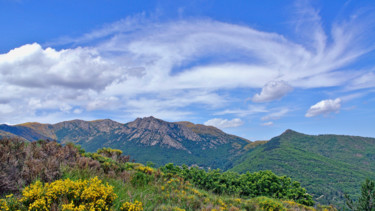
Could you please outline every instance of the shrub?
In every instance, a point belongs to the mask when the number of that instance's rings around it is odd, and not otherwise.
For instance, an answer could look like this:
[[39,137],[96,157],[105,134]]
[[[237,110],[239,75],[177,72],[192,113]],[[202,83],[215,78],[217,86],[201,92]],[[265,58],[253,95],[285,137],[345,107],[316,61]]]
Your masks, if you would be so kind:
[[120,209],[122,211],[141,211],[143,210],[142,203],[136,200],[134,203],[128,202],[123,203]]
[[39,180],[24,189],[20,201],[29,210],[47,210],[56,209],[61,206],[63,210],[108,210],[112,205],[117,196],[113,191],[114,187],[112,186],[102,184],[101,180],[96,177],[89,180],[83,180],[73,181],[69,179],[63,180],[57,180],[51,183],[42,184]]
[[72,146],[62,146],[56,142],[50,141],[26,142],[22,140],[13,138],[5,138],[0,140],[0,151],[5,153],[0,153],[0,194],[7,193],[17,193],[21,187],[27,186],[37,179],[39,179],[44,182],[51,182],[61,177],[60,165],[64,165],[71,166],[75,165],[80,156],[76,148]]
[[8,211],[9,209],[9,208],[5,199],[0,199],[0,210],[4,211]]
[[286,211],[286,209],[281,202],[277,201],[276,200],[265,197],[259,197],[257,199],[259,206],[260,209],[265,210],[283,211]]
[[131,179],[131,184],[134,186],[144,186],[148,184],[153,180],[153,176],[140,172],[136,172]]
[[173,165],[171,163],[159,168],[164,172],[170,175],[174,175],[176,174],[189,181],[201,188],[212,191],[218,194],[223,194],[238,195],[248,197],[252,197],[264,196],[282,199],[290,199],[302,204],[309,206],[313,206],[314,202],[311,195],[307,194],[306,190],[300,186],[300,183],[291,180],[291,178],[284,176],[278,176],[270,171],[261,171],[253,173],[248,172],[245,174],[240,174],[233,172],[221,172],[219,169],[206,171],[204,169],[200,169],[196,167],[188,167],[185,165],[181,167]]

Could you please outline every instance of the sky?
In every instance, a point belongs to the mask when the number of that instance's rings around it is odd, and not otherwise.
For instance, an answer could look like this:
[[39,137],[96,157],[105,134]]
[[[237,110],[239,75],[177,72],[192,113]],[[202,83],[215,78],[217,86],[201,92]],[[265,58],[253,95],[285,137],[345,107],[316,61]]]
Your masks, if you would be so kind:
[[190,121],[194,123],[216,126],[226,132],[253,140],[267,140],[289,129],[308,134],[339,134],[375,137],[375,2],[371,0],[348,1],[338,0],[293,1],[289,0],[235,0],[231,1],[217,0],[167,0],[163,1],[141,0],[136,1],[124,0],[0,0],[0,124],[16,124],[28,122],[54,123],[75,119],[91,120],[108,118],[123,123],[131,121],[138,117],[152,116],[168,121]]

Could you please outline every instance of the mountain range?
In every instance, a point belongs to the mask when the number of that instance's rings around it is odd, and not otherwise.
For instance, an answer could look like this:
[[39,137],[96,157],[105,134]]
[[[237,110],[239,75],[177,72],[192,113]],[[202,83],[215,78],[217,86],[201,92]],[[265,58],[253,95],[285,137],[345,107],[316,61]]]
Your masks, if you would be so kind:
[[286,175],[298,181],[313,195],[315,200],[323,204],[331,204],[340,205],[344,200],[343,196],[346,192],[354,197],[359,195],[360,185],[366,178],[375,179],[375,138],[370,138],[355,136],[333,135],[306,135],[289,129],[279,136],[275,137],[268,141],[258,141],[252,142],[246,139],[225,133],[217,128],[189,122],[167,122],[153,117],[138,118],[131,122],[124,124],[107,119],[92,121],[75,120],[52,124],[28,123],[17,125],[0,125],[0,137],[17,137],[24,140],[31,141],[42,139],[55,140],[64,144],[70,142],[81,145],[87,151],[95,151],[100,148],[105,147],[120,149],[136,161],[145,163],[150,160],[157,165],[162,165],[168,163],[195,165],[207,168],[218,168],[243,173],[248,171],[271,170],[279,175]]
[[43,139],[55,140],[64,144],[70,142],[81,145],[87,151],[94,151],[105,146],[122,150],[125,154],[129,155],[138,162],[144,162],[151,161],[159,166],[171,162],[177,164],[198,165],[204,167],[227,169],[231,167],[233,159],[243,153],[247,145],[252,145],[249,140],[232,135],[227,134],[217,128],[188,122],[168,122],[152,117],[138,118],[131,122],[124,124],[107,119],[103,120],[88,121],[78,120],[67,121],[55,124],[26,123],[12,126],[6,125],[0,125],[0,136],[12,136],[31,141]]

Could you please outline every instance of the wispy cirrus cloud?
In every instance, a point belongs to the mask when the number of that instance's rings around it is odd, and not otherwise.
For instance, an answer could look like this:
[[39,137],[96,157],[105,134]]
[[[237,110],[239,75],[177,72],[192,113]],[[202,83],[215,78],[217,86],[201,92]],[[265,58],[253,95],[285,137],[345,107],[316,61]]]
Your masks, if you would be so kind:
[[244,123],[241,119],[237,118],[231,120],[218,118],[213,118],[215,119],[211,119],[205,122],[204,124],[208,126],[215,126],[215,127],[223,129],[224,128],[229,128],[238,127],[244,124]]
[[275,120],[279,119],[289,112],[290,112],[290,109],[286,108],[283,108],[278,111],[270,113],[260,119],[263,121],[271,120]]
[[[260,93],[254,95],[253,102],[271,102],[282,97],[296,89],[303,89],[345,86],[350,80],[356,88],[373,87],[372,82],[358,75],[358,71],[345,68],[375,48],[375,43],[370,43],[367,38],[372,35],[364,25],[373,26],[371,20],[365,19],[367,23],[363,23],[358,17],[333,23],[329,34],[324,30],[317,11],[307,7],[298,11],[305,18],[296,24],[296,31],[301,34],[301,40],[291,40],[281,34],[262,31],[247,26],[221,22],[210,19],[189,19],[166,22],[158,22],[140,15],[123,19],[77,38],[64,38],[54,45],[71,44],[71,48],[58,50],[48,46],[44,48],[37,43],[25,45],[0,55],[0,101],[19,112],[10,111],[0,117],[1,122],[13,117],[22,122],[22,116],[37,116],[57,112],[73,114],[75,110],[81,113],[108,110],[119,113],[131,113],[135,115],[151,115],[156,113],[168,118],[189,116],[195,111],[186,111],[187,106],[197,105],[208,111],[217,108],[222,111],[212,112],[218,115],[228,114],[242,116],[258,113],[267,112],[268,108],[227,108],[229,99],[219,91],[223,90],[246,89],[255,91],[261,89]],[[360,73],[372,78],[374,73],[363,69]],[[310,111],[309,116],[319,112]],[[272,119],[271,114],[267,118]]]

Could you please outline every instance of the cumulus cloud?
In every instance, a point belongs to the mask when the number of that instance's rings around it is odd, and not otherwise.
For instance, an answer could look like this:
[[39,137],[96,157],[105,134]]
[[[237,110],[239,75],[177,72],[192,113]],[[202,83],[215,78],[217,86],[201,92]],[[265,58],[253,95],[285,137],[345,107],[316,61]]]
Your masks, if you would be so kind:
[[28,44],[12,50],[5,54],[0,55],[0,73],[2,82],[21,87],[30,88],[40,88],[47,89],[56,86],[72,89],[86,89],[101,90],[108,85],[116,81],[121,81],[125,72],[122,68],[102,59],[96,50],[88,48],[79,48],[57,51],[51,48],[43,49],[38,43]]
[[211,119],[205,122],[204,125],[217,127],[218,128],[229,128],[238,127],[244,124],[244,123],[241,119],[237,118],[231,120],[218,118],[213,118],[215,119]]
[[286,95],[288,92],[292,91],[292,87],[285,82],[283,81],[270,81],[272,82],[268,82],[262,89],[261,93],[257,94],[254,95],[252,99],[253,102],[267,102],[279,99]]
[[325,115],[330,113],[333,112],[339,112],[339,111],[341,107],[341,101],[343,101],[339,98],[335,98],[337,99],[331,99],[323,100],[310,107],[310,108],[305,115],[307,117],[312,117],[323,114]]
[[[108,25],[98,30],[85,34],[81,37],[61,40],[60,44],[73,44],[81,47],[58,50],[51,47],[43,47],[37,43],[24,45],[0,55],[0,103],[8,113],[0,115],[0,121],[24,121],[26,115],[29,119],[58,112],[71,115],[104,110],[121,114],[144,115],[157,115],[170,118],[174,117],[184,117],[193,113],[186,107],[194,105],[204,109],[219,108],[223,111],[216,114],[233,114],[240,117],[266,111],[268,109],[226,109],[225,105],[230,104],[230,94],[222,94],[237,89],[263,89],[251,98],[255,102],[267,102],[280,99],[294,88],[316,88],[332,86],[342,86],[353,79],[353,71],[343,69],[374,48],[374,43],[368,43],[367,37],[372,35],[363,31],[368,29],[356,19],[333,23],[329,34],[322,30],[321,24],[316,12],[307,10],[307,19],[316,21],[311,28],[314,42],[309,42],[311,36],[303,42],[289,39],[280,34],[261,31],[248,26],[227,23],[206,19],[192,19],[169,22],[157,22],[150,20],[145,20],[144,16],[131,17]],[[372,82],[363,78],[357,78],[356,87],[373,87]],[[360,72],[374,77],[367,69]],[[60,118],[65,116],[56,114],[50,118]],[[300,30],[302,25],[298,22]]]

